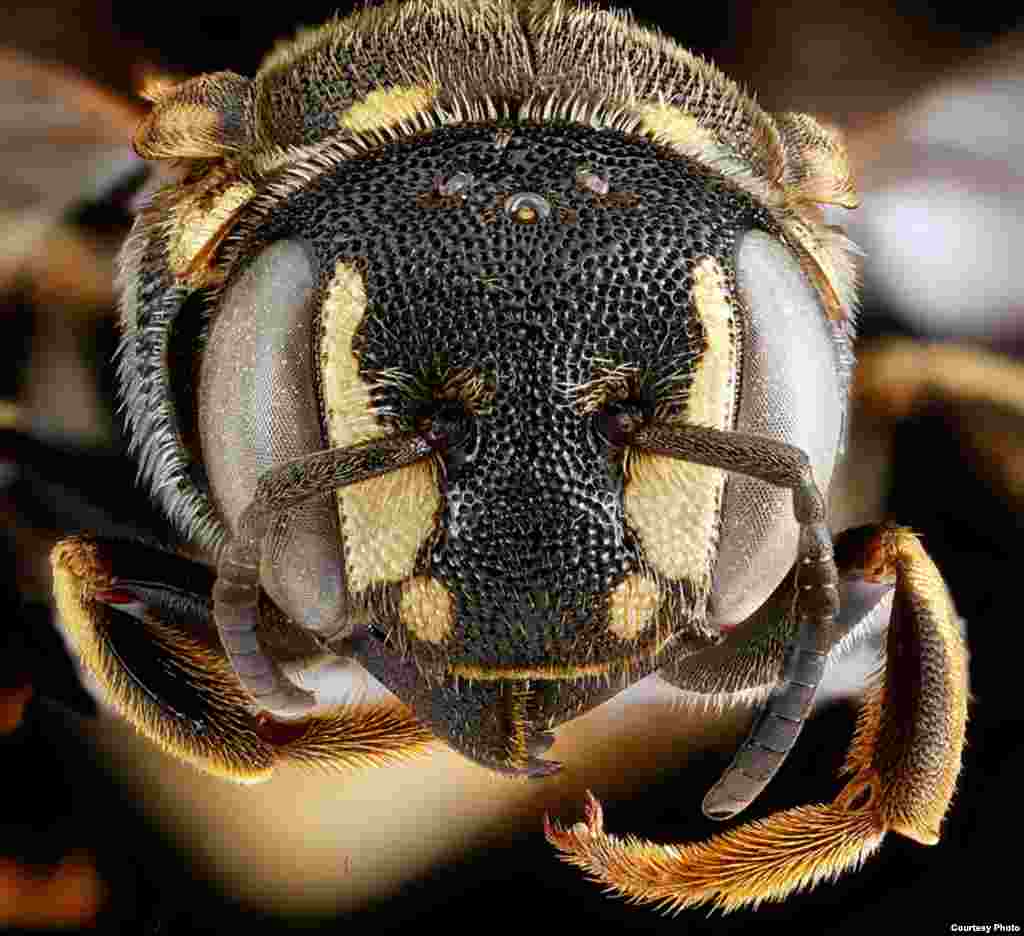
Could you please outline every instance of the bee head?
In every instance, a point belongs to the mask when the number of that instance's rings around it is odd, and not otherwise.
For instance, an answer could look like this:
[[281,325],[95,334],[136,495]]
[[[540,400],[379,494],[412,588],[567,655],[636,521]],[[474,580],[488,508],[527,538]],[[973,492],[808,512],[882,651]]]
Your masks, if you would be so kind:
[[135,139],[143,156],[189,161],[193,171],[146,209],[125,252],[122,384],[145,473],[185,533],[215,557],[253,497],[259,475],[289,459],[411,431],[435,442],[430,458],[318,496],[274,521],[262,546],[261,585],[289,619],[334,647],[365,633],[425,673],[477,681],[580,678],[649,672],[670,644],[707,645],[769,595],[792,563],[797,533],[787,495],[758,482],[727,483],[725,473],[644,452],[630,445],[636,428],[677,422],[767,434],[807,449],[824,488],[842,444],[853,278],[846,241],[821,221],[819,202],[854,203],[845,157],[834,135],[804,115],[769,116],[711,66],[618,14],[553,4],[421,2],[373,8],[309,33],[273,52],[253,80],[222,72],[165,91]]

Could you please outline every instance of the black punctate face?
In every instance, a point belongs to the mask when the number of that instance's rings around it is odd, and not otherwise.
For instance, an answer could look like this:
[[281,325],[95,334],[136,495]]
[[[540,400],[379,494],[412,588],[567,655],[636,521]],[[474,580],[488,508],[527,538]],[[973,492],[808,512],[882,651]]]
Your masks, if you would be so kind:
[[[448,447],[438,471],[417,465],[337,493],[348,602],[371,607],[374,623],[423,662],[442,661],[462,672],[601,672],[609,661],[651,656],[674,633],[712,633],[704,619],[717,538],[699,534],[717,526],[723,487],[722,473],[676,462],[623,465],[622,424],[646,419],[699,421],[731,429],[735,415],[741,326],[733,273],[738,234],[773,224],[748,196],[684,158],[615,131],[566,126],[443,128],[346,163],[278,203],[258,242],[252,254],[301,242],[312,262],[310,315],[318,358],[317,406],[324,422],[323,446],[343,446],[388,432],[455,420],[460,440]],[[222,340],[237,348],[238,334],[219,318],[210,341],[214,359]],[[214,492],[231,483],[214,450],[206,452]],[[224,441],[224,408],[218,406],[214,438]],[[243,285],[229,285],[224,304],[229,311]],[[208,368],[207,399],[217,392]],[[236,372],[227,383],[237,401]]]

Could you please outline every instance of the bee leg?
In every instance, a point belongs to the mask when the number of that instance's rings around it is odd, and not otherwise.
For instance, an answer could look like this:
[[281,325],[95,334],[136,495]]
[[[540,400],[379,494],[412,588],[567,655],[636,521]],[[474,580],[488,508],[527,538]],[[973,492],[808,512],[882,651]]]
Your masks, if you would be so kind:
[[[799,641],[792,640],[798,628],[794,615],[798,599],[798,567],[794,567],[768,600],[750,618],[729,631],[721,644],[677,659],[660,668],[659,675],[693,699],[694,703],[716,706],[760,704],[760,710],[730,766],[705,798],[704,812],[711,819],[731,818],[739,809],[726,809],[724,816],[716,810],[720,803],[748,805],[765,787],[794,745],[814,702],[812,687],[819,679],[826,660],[865,632],[882,628],[878,620],[889,614],[891,586],[869,586],[846,579],[840,581],[840,611],[830,631],[831,647],[823,657],[807,653],[808,629],[805,622]],[[814,670],[806,673],[809,658]]]
[[860,865],[891,830],[924,844],[935,844],[959,774],[967,718],[967,655],[958,618],[942,577],[912,532],[884,525],[852,531],[837,543],[837,558],[845,577],[895,586],[886,644],[886,664],[878,682],[866,698],[842,773],[852,778],[831,804],[795,808],[744,825],[700,843],[667,846],[605,834],[599,801],[588,794],[585,822],[566,829],[546,820],[546,835],[566,859],[625,897],[677,909],[708,902],[726,911],[778,899]]
[[[746,620],[727,631],[723,640],[711,647],[670,661],[658,670],[659,675],[679,689],[696,704],[709,704],[720,707],[764,702],[784,679],[788,646],[796,631],[794,612],[797,596],[797,567],[794,567],[763,605]],[[851,644],[867,633],[884,628],[879,619],[889,613],[892,585],[869,585],[840,571],[840,610],[834,624],[829,654],[830,662],[840,648]],[[844,533],[835,539],[835,549],[839,551],[849,534]]]
[[639,450],[753,477],[791,491],[794,516],[799,526],[798,552],[795,573],[793,617],[797,624],[785,644],[785,673],[764,703],[751,733],[732,764],[704,799],[704,813],[713,819],[729,819],[752,802],[783,763],[802,727],[824,672],[827,654],[835,640],[836,616],[839,610],[838,575],[834,561],[832,537],[826,522],[826,502],[815,480],[808,456],[796,446],[756,435],[725,431],[694,425],[648,426],[635,433],[630,442]]
[[882,432],[894,424],[926,411],[940,417],[945,431],[958,439],[963,456],[971,462],[974,471],[1017,512],[1024,504],[1024,449],[1019,441],[1024,437],[1024,368],[1018,360],[989,350],[946,343],[929,343],[908,339],[891,338],[873,343],[860,352],[854,387],[855,416],[874,433]]
[[393,760],[427,748],[434,736],[397,703],[337,707],[300,722],[282,724],[260,717],[221,648],[212,614],[214,574],[205,566],[165,551],[126,541],[74,537],[58,542],[52,553],[55,600],[65,635],[75,646],[78,656],[102,690],[105,697],[137,730],[166,751],[204,771],[239,782],[252,783],[268,779],[275,765],[290,761],[341,767]]
[[259,600],[260,590],[259,567],[263,540],[273,518],[336,488],[382,474],[432,455],[434,449],[417,433],[388,437],[359,445],[321,451],[288,462],[261,475],[255,495],[238,520],[235,535],[229,539],[219,557],[216,581],[213,588],[214,617],[223,648],[240,683],[263,710],[280,719],[307,717],[314,704],[312,695],[297,687],[261,648],[256,633],[260,623]]

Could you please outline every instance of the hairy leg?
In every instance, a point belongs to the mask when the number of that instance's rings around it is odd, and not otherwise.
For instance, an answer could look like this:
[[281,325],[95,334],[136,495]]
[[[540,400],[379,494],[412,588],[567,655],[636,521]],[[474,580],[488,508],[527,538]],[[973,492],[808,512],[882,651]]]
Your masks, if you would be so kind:
[[75,537],[59,542],[52,553],[56,602],[65,633],[111,703],[135,728],[165,750],[207,772],[250,784],[268,778],[277,764],[292,761],[350,768],[400,758],[426,749],[434,736],[397,703],[340,706],[288,724],[264,718],[236,676],[218,639],[213,616],[213,574],[203,566],[169,553],[123,541]]
[[866,699],[842,772],[851,778],[832,804],[802,807],[771,815],[699,843],[668,846],[605,834],[600,803],[590,794],[586,806],[586,822],[565,828],[546,820],[546,835],[564,858],[625,897],[677,909],[707,903],[728,910],[778,899],[860,865],[891,830],[924,844],[935,844],[955,789],[965,737],[968,696],[967,655],[958,618],[942,577],[912,532],[894,527],[865,528],[846,537],[837,555],[843,574],[876,583],[893,582],[895,590],[886,644],[886,663],[878,683]]

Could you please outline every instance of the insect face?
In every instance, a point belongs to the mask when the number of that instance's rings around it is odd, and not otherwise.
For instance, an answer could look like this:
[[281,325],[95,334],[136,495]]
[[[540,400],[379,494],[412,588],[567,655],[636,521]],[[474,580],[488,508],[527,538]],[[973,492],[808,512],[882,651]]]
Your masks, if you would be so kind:
[[[247,253],[305,244],[316,288],[300,310],[319,345],[309,398],[290,412],[285,401],[237,392],[239,376],[257,373],[254,360],[239,360],[235,325],[215,323],[200,399],[216,397],[207,431],[212,438],[238,423],[222,458],[237,460],[254,416],[242,408],[272,410],[288,425],[305,420],[324,440],[308,448],[342,447],[390,432],[427,431],[436,421],[455,422],[455,435],[431,464],[412,466],[339,493],[339,531],[349,592],[396,645],[438,672],[549,676],[652,655],[676,633],[707,634],[705,609],[715,544],[668,562],[645,548],[644,522],[631,517],[626,439],[606,430],[613,412],[632,407],[639,421],[680,419],[715,394],[721,423],[732,419],[740,320],[726,336],[728,359],[714,374],[725,386],[709,388],[704,359],[713,336],[692,299],[698,261],[730,272],[738,232],[769,219],[749,199],[649,145],[613,131],[566,128],[517,128],[499,149],[493,127],[444,128],[325,175],[273,206]],[[686,502],[707,527],[719,505],[721,478],[705,492],[667,476],[664,497]],[[578,188],[575,171],[584,158],[615,181],[619,203]],[[444,204],[431,204],[432,180],[464,176],[474,183]],[[239,475],[233,463],[210,473],[214,491]],[[221,346],[238,364],[212,375]],[[248,329],[249,286],[236,304]],[[235,309],[235,292],[228,286],[225,307]],[[648,604],[634,609],[626,592]],[[530,203],[559,206],[545,214]],[[253,491],[236,499],[239,512]]]
[[[319,172],[239,223],[237,255],[204,349],[199,385],[199,435],[212,498],[233,526],[255,495],[258,476],[279,461],[403,432],[438,433],[443,440],[434,457],[323,496],[279,517],[262,549],[261,586],[290,617],[328,642],[351,640],[353,617],[381,636],[396,660],[374,670],[394,686],[393,668],[410,663],[437,679],[532,680],[597,677],[620,688],[655,668],[667,649],[683,641],[709,647],[720,635],[708,602],[733,619],[764,603],[790,566],[796,531],[791,506],[763,484],[726,498],[723,472],[631,450],[632,435],[644,425],[687,423],[756,430],[815,450],[826,483],[840,438],[841,363],[822,309],[787,250],[772,245],[778,224],[751,196],[663,147],[607,128],[482,125],[438,128]],[[788,317],[787,339],[802,341],[798,365],[772,327]],[[807,382],[817,388],[818,407],[791,406]],[[722,546],[731,557],[714,590],[713,571]],[[791,408],[785,421],[761,412],[776,403]],[[597,189],[580,183],[581,167],[604,183]]]
[[[115,571],[151,560],[78,539],[57,547],[58,600],[89,657],[130,718],[180,756],[249,780],[283,759],[340,762],[408,753],[433,735],[496,771],[544,777],[559,766],[541,759],[556,726],[655,670],[686,694],[764,703],[750,738],[704,804],[707,815],[727,819],[756,798],[796,740],[831,651],[860,621],[846,618],[824,500],[843,438],[849,375],[853,276],[846,239],[823,224],[818,203],[855,204],[843,150],[834,135],[803,115],[769,116],[706,63],[615,15],[551,4],[420,2],[371,9],[303,36],[272,54],[252,81],[230,73],[201,77],[163,93],[135,139],[143,156],[188,161],[189,172],[144,209],[124,254],[122,386],[145,477],[217,578],[181,610],[190,577],[169,562],[165,592]],[[927,839],[953,788],[949,753],[932,777],[894,777],[892,788],[938,790],[917,826],[893,817],[824,815],[814,835],[815,854],[758,891],[757,860],[728,886],[719,870],[697,898],[762,899],[859,860],[889,826]],[[963,700],[958,633],[937,588],[903,626],[932,631],[949,659],[919,667],[957,722]],[[136,616],[159,650],[145,693],[120,671],[118,616]],[[385,686],[366,708],[325,709],[323,668],[349,681],[355,663]],[[844,574],[861,574],[866,553],[888,574],[916,548],[882,530],[846,559]],[[584,863],[605,840],[593,805],[587,832],[548,830],[552,841]],[[859,793],[883,783],[861,740],[852,768]],[[187,672],[193,704],[181,701],[175,672]],[[849,794],[859,810],[885,800]],[[752,850],[770,865],[775,846]],[[833,836],[850,844],[836,859]]]

